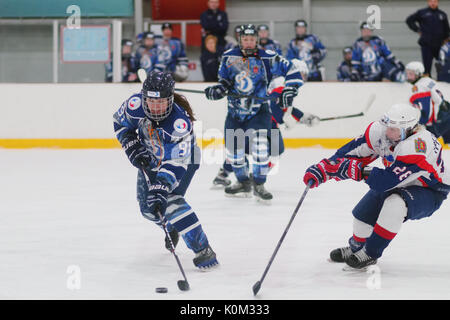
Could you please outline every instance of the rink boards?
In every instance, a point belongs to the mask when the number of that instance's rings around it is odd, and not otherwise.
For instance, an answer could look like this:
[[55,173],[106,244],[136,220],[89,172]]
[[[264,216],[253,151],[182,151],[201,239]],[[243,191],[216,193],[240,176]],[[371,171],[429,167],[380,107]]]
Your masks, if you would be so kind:
[[[120,146],[114,135],[112,123],[112,115],[131,94],[140,91],[140,84],[19,84],[0,84],[0,107],[4,124],[0,128],[0,147],[9,148],[68,148],[72,149],[99,148],[116,148]],[[389,106],[395,103],[408,101],[412,85],[386,82],[376,83],[348,83],[328,82],[326,83],[305,83],[293,104],[304,111],[316,114],[322,118],[359,113],[363,111],[371,95],[376,94],[375,100],[366,114],[361,117],[321,122],[318,126],[311,128],[301,125],[287,131],[282,130],[287,148],[319,146],[326,148],[336,148],[364,132],[368,124],[380,117]],[[223,142],[223,127],[226,114],[226,99],[215,101],[208,101],[203,94],[184,93],[193,107],[197,120],[195,126],[198,143],[203,147],[220,146]],[[200,90],[211,84],[205,83],[178,83],[176,88]],[[450,83],[439,83],[439,87],[445,97],[450,98]]]

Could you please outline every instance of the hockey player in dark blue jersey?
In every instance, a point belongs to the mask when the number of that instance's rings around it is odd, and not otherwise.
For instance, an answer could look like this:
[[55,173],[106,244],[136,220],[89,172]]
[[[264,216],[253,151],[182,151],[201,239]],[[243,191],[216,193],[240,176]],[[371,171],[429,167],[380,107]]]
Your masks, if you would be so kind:
[[380,37],[373,34],[373,29],[367,22],[363,22],[360,26],[361,33],[361,37],[357,39],[353,46],[352,66],[358,71],[362,81],[380,81],[385,78],[395,82],[404,82],[405,80],[404,65],[393,54],[384,40]]
[[158,65],[157,58],[158,58],[157,47],[155,44],[155,35],[151,32],[143,32],[140,42],[141,44],[136,51],[135,56],[140,68],[144,68],[147,74],[151,72],[152,70],[156,70],[160,71],[161,65]]
[[343,56],[344,60],[339,66],[337,70],[337,78],[338,80],[343,82],[360,81],[360,76],[358,70],[353,67],[352,62],[352,47],[345,47],[343,50]]
[[[132,54],[133,42],[128,39],[123,39],[121,43],[122,56],[122,60],[121,69],[122,78],[121,82],[137,82],[138,80],[137,74],[138,66],[138,61],[133,53]],[[106,82],[113,82],[113,65],[112,60],[109,63],[105,64],[105,72],[106,70],[105,79]]]
[[[269,104],[267,100],[267,88],[273,77],[280,76],[285,78],[285,85],[280,98],[284,107],[291,107],[298,90],[302,83],[300,72],[294,68],[292,63],[272,51],[265,51],[257,48],[258,38],[257,30],[253,24],[243,26],[239,40],[239,47],[228,51],[224,53],[219,70],[219,84],[205,89],[206,97],[211,100],[218,100],[230,93],[235,95],[254,96],[250,98],[238,98],[228,95],[228,111],[225,123],[225,139],[227,158],[231,164],[237,179],[237,183],[224,189],[227,195],[239,195],[249,196],[253,186],[253,193],[259,200],[270,200],[274,196],[264,188],[268,171],[269,153],[267,136],[271,129],[271,116]],[[250,182],[249,174],[246,163],[246,149],[251,154],[253,161],[253,178]],[[276,148],[273,143],[272,147]]]
[[[450,172],[444,164],[442,153],[442,146],[434,135],[419,124],[420,112],[415,108],[407,104],[394,104],[383,116],[380,120],[370,124],[362,135],[343,146],[331,157],[309,167],[304,176],[304,183],[314,188],[331,179],[338,181],[349,179],[366,182],[370,189],[353,209],[353,234],[349,241],[349,246],[336,249],[330,252],[330,260],[336,262],[344,262],[351,267],[359,269],[375,264],[400,230],[404,222],[429,217],[438,210],[450,191]],[[367,166],[379,157],[382,158],[385,168]]]
[[325,58],[327,51],[325,47],[317,36],[313,34],[307,34],[307,24],[305,20],[297,20],[295,23],[296,37],[290,41],[287,49],[286,58],[289,60],[298,59],[306,62],[310,73],[309,74],[308,81],[323,81],[320,62]]
[[156,66],[157,70],[167,71],[171,73],[176,81],[183,81],[187,79],[189,71],[188,68],[188,59],[186,55],[184,45],[181,40],[175,37],[172,37],[172,25],[169,23],[163,23],[162,26],[163,38],[157,41],[158,57],[158,63]]
[[[194,265],[199,268],[209,268],[218,264],[215,253],[211,248],[197,216],[184,197],[187,189],[200,163],[200,150],[197,146],[192,123],[195,119],[191,107],[184,97],[174,93],[175,82],[169,72],[152,71],[144,82],[142,92],[133,95],[125,101],[114,115],[114,131],[131,163],[139,169],[137,179],[137,197],[142,215],[160,226],[165,222],[174,246],[177,242],[180,233],[188,248],[195,252]],[[165,221],[160,221],[158,212],[163,216]],[[143,171],[150,179],[148,184]],[[168,239],[165,246],[169,249]]]
[[282,55],[282,48],[279,42],[275,40],[269,38],[269,28],[266,24],[262,24],[257,27],[259,39],[259,45],[261,49],[266,50],[271,50],[276,52],[277,54]]
[[439,57],[435,65],[436,66],[437,74],[437,79],[438,81],[442,81],[450,83],[450,38],[448,38],[444,43],[440,49],[439,53]]

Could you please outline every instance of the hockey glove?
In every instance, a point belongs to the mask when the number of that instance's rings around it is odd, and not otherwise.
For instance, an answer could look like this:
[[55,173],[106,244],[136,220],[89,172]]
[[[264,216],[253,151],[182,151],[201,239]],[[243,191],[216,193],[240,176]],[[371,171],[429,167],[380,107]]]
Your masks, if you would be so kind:
[[335,180],[338,181],[349,179],[352,179],[356,181],[361,181],[363,178],[363,163],[357,160],[344,158],[339,158],[335,160],[337,161],[332,162],[328,160],[325,163],[325,170],[328,175]]
[[308,113],[304,113],[304,115],[300,118],[299,122],[308,126],[308,127],[312,127],[318,125],[320,122],[320,118],[315,115]]
[[126,142],[123,146],[124,150],[133,166],[139,169],[143,169],[150,165],[151,161],[151,156],[147,149],[145,148],[137,138],[135,138]]
[[325,182],[330,179],[325,169],[325,167],[327,164],[328,159],[324,159],[317,164],[311,166],[307,169],[303,178],[304,183],[308,186],[309,181],[313,179],[313,184],[309,187],[313,188],[317,187],[321,184]]
[[281,104],[283,108],[288,108],[292,106],[294,98],[296,97],[298,93],[298,89],[295,87],[284,87],[283,91],[282,91],[280,99],[281,99]]
[[208,100],[217,100],[221,99],[226,96],[227,92],[227,90],[225,86],[221,84],[217,85],[216,85],[208,87],[205,90],[205,94]]
[[287,108],[284,112],[282,120],[283,120],[283,124],[285,129],[288,130],[295,126],[298,122],[293,116],[292,114],[293,108],[291,107],[289,108]]
[[156,183],[149,186],[149,192],[147,198],[147,206],[150,212],[154,214],[155,216],[159,218],[158,212],[164,217],[162,222],[165,222],[165,213],[167,206],[167,200],[169,192],[169,187],[162,183]]

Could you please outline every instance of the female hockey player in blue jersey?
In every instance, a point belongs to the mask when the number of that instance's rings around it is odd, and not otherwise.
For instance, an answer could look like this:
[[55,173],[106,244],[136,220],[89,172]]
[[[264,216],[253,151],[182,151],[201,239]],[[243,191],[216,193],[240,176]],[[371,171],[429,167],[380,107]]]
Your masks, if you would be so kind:
[[[438,210],[450,191],[450,171],[445,168],[442,156],[442,147],[435,136],[418,123],[420,115],[417,109],[407,104],[395,104],[385,113],[381,120],[370,124],[364,134],[340,148],[332,157],[323,160],[307,169],[304,178],[305,185],[313,181],[312,188],[332,179],[337,181],[348,179],[359,181],[364,180],[370,189],[353,210],[353,235],[349,240],[349,246],[332,250],[329,256],[333,262],[344,262],[351,267],[359,269],[376,263],[384,251],[400,230],[403,222],[428,217]],[[381,156],[386,169],[366,166],[379,157]]]
[[[249,196],[253,186],[253,194],[260,200],[272,200],[272,194],[265,189],[264,184],[267,176],[269,159],[268,140],[267,136],[272,127],[270,108],[267,99],[267,89],[272,78],[280,75],[286,79],[285,86],[281,94],[281,100],[285,108],[292,106],[293,100],[302,82],[300,73],[294,68],[293,64],[273,51],[258,49],[258,34],[255,25],[250,24],[242,26],[239,38],[239,46],[224,53],[219,69],[219,85],[212,86],[205,89],[206,97],[211,100],[218,100],[224,97],[229,93],[235,95],[254,96],[246,98],[238,98],[228,95],[228,111],[225,123],[225,141],[227,152],[227,159],[231,164],[237,179],[237,183],[225,188],[225,194],[232,196]],[[251,181],[246,163],[246,149],[250,153],[253,159],[253,172]]]
[[[169,72],[152,71],[146,78],[141,92],[133,95],[123,103],[119,110],[114,115],[114,128],[116,135],[131,163],[138,169],[137,186],[137,196],[141,212],[143,216],[161,226],[158,211],[164,218],[172,241],[176,246],[180,233],[188,247],[196,254],[193,261],[195,266],[199,268],[209,268],[218,264],[216,255],[209,245],[208,240],[194,211],[183,197],[200,163],[200,151],[196,143],[192,122],[195,120],[192,109],[184,97],[174,93],[175,82]],[[166,237],[166,248],[170,248],[169,241]],[[151,180],[148,186],[146,176]]]

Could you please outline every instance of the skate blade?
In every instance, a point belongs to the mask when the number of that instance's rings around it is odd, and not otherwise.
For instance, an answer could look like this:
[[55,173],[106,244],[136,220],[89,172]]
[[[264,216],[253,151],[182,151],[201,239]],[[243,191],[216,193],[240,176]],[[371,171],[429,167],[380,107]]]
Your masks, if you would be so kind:
[[223,190],[226,186],[219,184],[213,184],[210,188],[210,190]]
[[256,201],[261,204],[266,205],[271,205],[272,203],[272,199],[270,199],[266,200],[258,197],[256,197]]
[[366,273],[368,269],[372,266],[373,266],[373,264],[359,269],[351,267],[347,265],[342,268],[342,271],[348,272],[359,273]]
[[205,273],[213,271],[219,268],[220,264],[218,262],[216,263],[215,264],[208,267],[196,267],[200,272]]
[[226,197],[233,198],[250,198],[252,197],[252,193],[249,192],[249,193],[230,194],[226,193],[225,194]]

